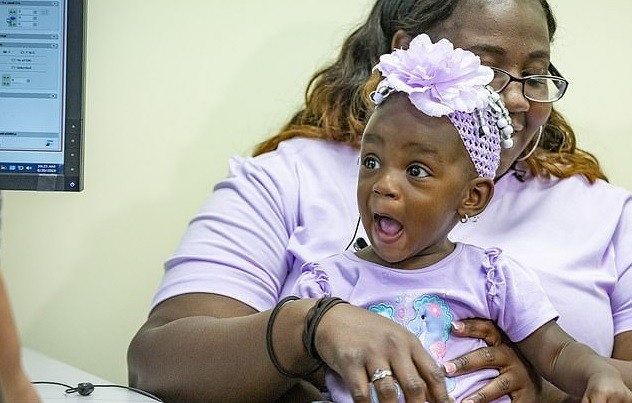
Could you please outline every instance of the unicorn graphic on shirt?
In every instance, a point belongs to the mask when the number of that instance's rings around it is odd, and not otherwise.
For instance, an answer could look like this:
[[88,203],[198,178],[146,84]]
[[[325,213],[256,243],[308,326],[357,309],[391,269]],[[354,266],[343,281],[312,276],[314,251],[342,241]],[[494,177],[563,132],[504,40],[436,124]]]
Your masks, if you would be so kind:
[[[446,345],[449,337],[453,316],[448,305],[445,300],[435,295],[423,295],[413,300],[409,297],[401,297],[397,299],[395,304],[381,303],[372,305],[367,308],[373,312],[393,320],[406,328],[416,336],[438,364],[442,364],[446,351]],[[455,379],[446,377],[446,386],[449,392],[455,389]],[[408,304],[412,300],[411,306],[403,306]],[[407,316],[413,319],[407,320]]]
[[[427,351],[428,351],[438,364],[442,364],[446,351],[446,345],[449,337],[453,316],[447,303],[441,298],[435,295],[423,295],[413,301],[413,307],[415,314],[414,318],[409,321],[406,326],[408,330],[415,334]],[[455,389],[455,380],[452,378],[446,378],[446,386],[449,392]]]

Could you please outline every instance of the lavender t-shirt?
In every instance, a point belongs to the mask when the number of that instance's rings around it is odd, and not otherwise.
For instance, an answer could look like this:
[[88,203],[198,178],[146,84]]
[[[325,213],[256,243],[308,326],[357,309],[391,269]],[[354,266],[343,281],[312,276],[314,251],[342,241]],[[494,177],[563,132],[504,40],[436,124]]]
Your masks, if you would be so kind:
[[[361,225],[354,237],[358,217],[356,199],[358,152],[349,146],[324,141],[297,138],[280,143],[278,150],[253,158],[236,158],[231,161],[229,177],[216,185],[214,192],[191,222],[178,248],[165,265],[165,275],[151,306],[173,296],[191,292],[217,293],[237,299],[259,310],[270,309],[284,289],[293,287],[304,263],[342,252],[358,235],[367,239]],[[579,176],[561,180],[526,177],[521,180],[510,172],[497,183],[494,197],[476,223],[459,224],[451,233],[451,238],[483,247],[496,246],[536,272],[560,316],[558,323],[575,338],[587,344],[603,355],[611,355],[614,334],[632,330],[632,201],[629,192],[601,181],[591,185]]]
[[[364,261],[351,252],[335,255],[318,262],[307,263],[302,269],[302,273],[291,293],[305,298],[318,298],[328,296],[336,296],[393,320],[412,332],[438,364],[484,346],[485,342],[479,339],[453,337],[449,334],[452,321],[474,317],[493,319],[512,341],[520,341],[547,322],[557,317],[557,313],[549,301],[535,274],[494,248],[486,250],[467,244],[457,243],[454,251],[443,260],[430,266],[415,270],[395,269]],[[487,370],[446,380],[447,391],[458,401],[476,391],[498,375],[497,370]],[[353,401],[341,378],[333,372],[327,375],[327,385],[333,401],[340,403]]]

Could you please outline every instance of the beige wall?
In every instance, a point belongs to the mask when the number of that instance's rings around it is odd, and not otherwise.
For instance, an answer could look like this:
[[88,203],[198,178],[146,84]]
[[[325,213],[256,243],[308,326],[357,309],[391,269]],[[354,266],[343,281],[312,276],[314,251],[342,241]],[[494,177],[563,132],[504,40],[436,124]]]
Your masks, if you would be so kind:
[[[85,189],[80,195],[5,191],[1,250],[3,266],[24,344],[117,383],[126,383],[125,356],[128,342],[146,316],[148,304],[161,276],[161,265],[176,245],[191,215],[195,213],[215,182],[225,175],[229,155],[249,153],[253,145],[275,131],[302,100],[303,87],[312,71],[331,58],[346,33],[364,17],[372,0],[271,1],[179,0],[88,0],[88,31]],[[628,19],[632,12],[630,0],[606,0],[592,10],[574,0],[551,0],[561,25],[554,50],[555,65],[572,81],[569,93],[558,105],[577,129],[580,144],[598,155],[614,183],[632,189],[628,151],[632,143],[632,113],[627,109],[632,88],[627,60],[632,34]]]

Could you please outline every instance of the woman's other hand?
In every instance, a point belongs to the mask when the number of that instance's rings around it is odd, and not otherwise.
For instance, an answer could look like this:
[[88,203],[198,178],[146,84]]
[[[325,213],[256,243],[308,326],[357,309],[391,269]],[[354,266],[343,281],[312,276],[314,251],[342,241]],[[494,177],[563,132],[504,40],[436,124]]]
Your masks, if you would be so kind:
[[444,364],[447,377],[471,373],[481,369],[496,369],[501,373],[496,378],[464,400],[470,399],[474,402],[490,402],[505,395],[511,396],[512,401],[521,403],[541,401],[540,397],[541,387],[540,378],[533,370],[527,362],[522,359],[520,354],[513,345],[496,326],[492,321],[481,319],[468,319],[453,323],[452,335],[459,337],[469,337],[483,339],[488,346],[473,351]]
[[372,375],[379,369],[393,372],[389,375],[380,378],[373,383],[377,394],[381,403],[397,402],[397,389],[395,381],[399,384],[407,402],[451,402],[446,390],[443,371],[426,351],[415,336],[396,322],[361,308],[347,304],[338,304],[324,315],[317,329],[315,341],[316,349],[326,364],[343,378],[355,402],[371,402],[369,387]]

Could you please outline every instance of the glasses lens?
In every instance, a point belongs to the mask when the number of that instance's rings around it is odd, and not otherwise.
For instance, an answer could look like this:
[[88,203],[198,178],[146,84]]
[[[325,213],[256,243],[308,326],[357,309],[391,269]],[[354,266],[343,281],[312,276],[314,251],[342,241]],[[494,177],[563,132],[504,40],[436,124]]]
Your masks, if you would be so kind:
[[494,76],[492,80],[489,84],[495,91],[499,92],[503,90],[506,85],[510,82],[511,77],[506,73],[502,71],[494,69]]
[[550,102],[558,100],[563,96],[566,89],[567,82],[563,80],[551,77],[531,77],[524,82],[524,90],[526,96],[536,101],[546,102]]

